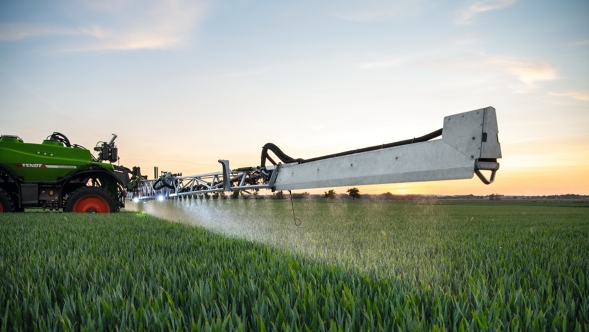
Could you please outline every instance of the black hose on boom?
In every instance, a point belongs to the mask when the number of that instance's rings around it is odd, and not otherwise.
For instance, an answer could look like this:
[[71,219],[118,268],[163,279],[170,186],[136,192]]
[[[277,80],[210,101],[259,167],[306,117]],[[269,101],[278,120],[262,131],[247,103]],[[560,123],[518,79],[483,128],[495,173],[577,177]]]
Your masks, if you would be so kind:
[[268,155],[268,150],[272,151],[283,163],[292,163],[296,162],[300,163],[304,160],[299,158],[297,159],[292,158],[284,153],[282,150],[272,143],[268,143],[263,146],[261,157],[261,167],[264,168],[266,160],[269,160],[274,166],[277,163]]
[[379,145],[353,150],[307,159],[298,158],[296,159],[287,155],[274,144],[272,143],[268,143],[263,146],[261,158],[261,168],[265,167],[266,160],[270,161],[274,166],[276,163],[268,154],[268,150],[272,151],[281,162],[286,163],[293,163],[295,162],[301,164],[303,163],[349,155],[357,153],[372,151],[387,148],[404,145],[428,141],[433,139],[442,135],[443,129],[440,129],[423,136],[391,143]]

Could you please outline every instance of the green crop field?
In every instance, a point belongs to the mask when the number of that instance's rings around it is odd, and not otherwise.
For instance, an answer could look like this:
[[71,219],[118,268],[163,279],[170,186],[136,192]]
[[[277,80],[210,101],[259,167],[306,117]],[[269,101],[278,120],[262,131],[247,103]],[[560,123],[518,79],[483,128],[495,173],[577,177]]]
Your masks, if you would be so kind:
[[56,213],[0,214],[0,330],[251,330],[255,331],[274,330],[508,330],[535,331],[554,330],[589,331],[589,204],[585,202],[532,203],[510,202],[453,203],[444,201],[398,202],[295,200],[295,210],[303,225],[295,227],[288,200],[206,200],[191,199],[128,206],[134,209],[163,214],[170,222],[139,211],[108,215],[79,215]]

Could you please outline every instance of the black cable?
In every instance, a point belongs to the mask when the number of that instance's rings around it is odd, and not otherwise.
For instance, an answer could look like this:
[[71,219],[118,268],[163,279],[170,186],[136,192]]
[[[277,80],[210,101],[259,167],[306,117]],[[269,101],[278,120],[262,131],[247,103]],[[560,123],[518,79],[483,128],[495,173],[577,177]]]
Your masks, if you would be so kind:
[[265,167],[266,160],[269,160],[273,165],[277,165],[268,154],[268,150],[272,151],[276,156],[279,159],[284,163],[292,163],[296,162],[300,164],[320,160],[332,158],[364,152],[372,151],[387,148],[404,145],[428,141],[442,135],[443,129],[440,129],[423,136],[401,141],[358,149],[313,158],[309,159],[293,158],[287,155],[274,144],[272,143],[268,143],[263,146],[261,158],[261,168]]
[[268,150],[272,151],[283,163],[290,163],[297,162],[301,163],[302,159],[295,159],[285,154],[282,150],[272,143],[268,143],[263,146],[261,157],[261,167],[263,168],[265,167],[265,163],[267,159],[274,165],[277,165],[272,158],[268,155]]

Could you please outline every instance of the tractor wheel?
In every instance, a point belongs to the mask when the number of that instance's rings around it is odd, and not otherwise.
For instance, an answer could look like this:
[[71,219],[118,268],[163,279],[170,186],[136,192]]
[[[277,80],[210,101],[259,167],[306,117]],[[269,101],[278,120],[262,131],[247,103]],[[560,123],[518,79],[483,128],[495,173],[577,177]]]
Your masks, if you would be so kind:
[[116,201],[108,191],[100,187],[93,187],[89,186],[87,187],[83,187],[76,190],[69,196],[64,206],[64,212],[85,213],[109,213],[118,211]]
[[13,203],[11,199],[7,193],[4,190],[0,189],[0,213],[7,212],[14,212],[14,208]]

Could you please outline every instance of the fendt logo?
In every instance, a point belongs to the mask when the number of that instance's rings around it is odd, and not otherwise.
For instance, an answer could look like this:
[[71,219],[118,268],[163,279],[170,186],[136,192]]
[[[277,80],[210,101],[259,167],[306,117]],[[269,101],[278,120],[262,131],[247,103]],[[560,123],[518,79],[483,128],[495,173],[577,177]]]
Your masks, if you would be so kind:
[[59,169],[74,169],[78,168],[74,165],[51,165],[39,164],[23,163],[22,163],[15,164],[15,167],[20,168],[40,168]]
[[16,164],[17,167],[22,168],[46,168],[46,166],[42,164],[35,164],[24,163],[20,164]]

